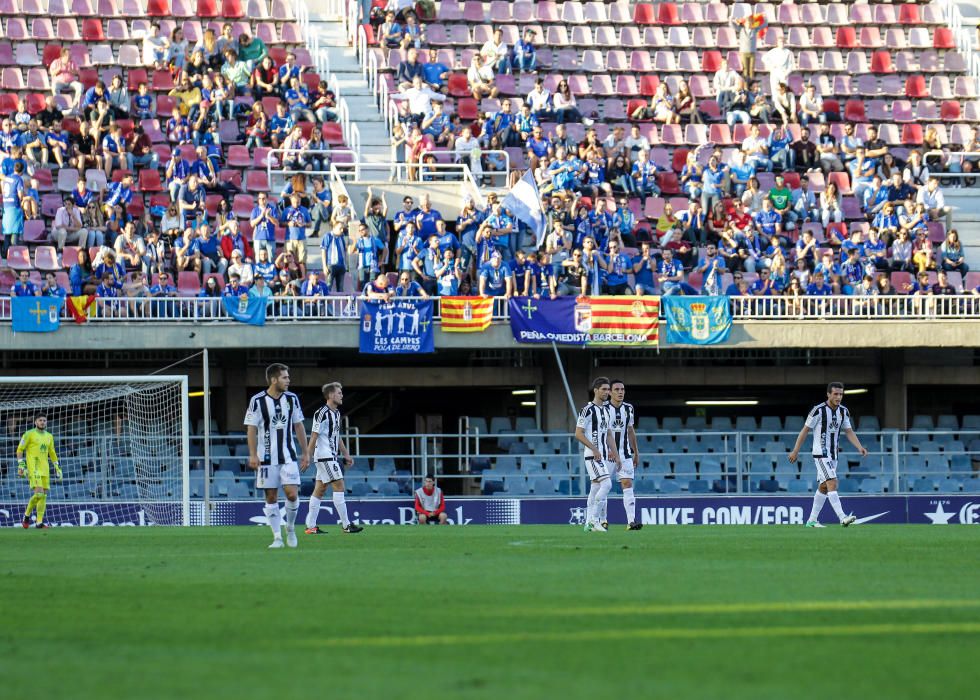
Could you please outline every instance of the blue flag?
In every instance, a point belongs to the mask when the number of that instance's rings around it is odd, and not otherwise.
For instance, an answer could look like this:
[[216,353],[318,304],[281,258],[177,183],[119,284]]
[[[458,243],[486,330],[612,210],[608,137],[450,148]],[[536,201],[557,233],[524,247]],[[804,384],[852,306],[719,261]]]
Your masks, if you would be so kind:
[[384,303],[366,301],[362,303],[360,326],[360,352],[375,354],[418,353],[434,353],[433,310],[433,301],[427,300],[400,300]]
[[721,343],[728,340],[732,325],[732,320],[728,297],[722,296],[671,296],[662,297],[661,302],[667,329],[667,344],[678,344],[706,345]]
[[58,330],[60,326],[60,318],[65,298],[48,296],[40,297],[11,297],[12,319],[12,331],[17,332],[50,332]]
[[235,320],[247,324],[261,326],[265,326],[267,304],[265,299],[260,299],[248,296],[245,300],[238,296],[223,296],[222,299],[225,311]]
[[578,303],[576,297],[560,297],[556,299],[534,299],[530,297],[516,297],[509,300],[509,315],[513,337],[518,343],[550,343],[584,345],[589,338],[588,329],[581,322],[581,316],[577,311]]

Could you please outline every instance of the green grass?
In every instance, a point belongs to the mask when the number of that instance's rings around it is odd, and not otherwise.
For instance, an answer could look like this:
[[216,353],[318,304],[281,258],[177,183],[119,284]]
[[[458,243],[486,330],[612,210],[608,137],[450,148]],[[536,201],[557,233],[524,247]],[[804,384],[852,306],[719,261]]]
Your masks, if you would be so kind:
[[979,675],[975,659],[980,639],[980,548],[973,527],[876,526],[812,530],[796,527],[663,527],[601,535],[561,526],[435,528],[373,527],[358,535],[301,536],[298,550],[269,551],[267,528],[105,529],[0,530],[0,685],[6,698],[292,698],[317,696],[348,699],[399,698],[704,698],[956,698],[977,692]]

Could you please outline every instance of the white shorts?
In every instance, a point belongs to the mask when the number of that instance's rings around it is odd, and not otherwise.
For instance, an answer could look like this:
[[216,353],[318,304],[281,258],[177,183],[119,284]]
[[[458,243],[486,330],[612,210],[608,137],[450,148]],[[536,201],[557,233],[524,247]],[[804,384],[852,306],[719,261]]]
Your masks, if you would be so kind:
[[590,481],[600,481],[609,478],[609,469],[603,461],[593,459],[593,458],[586,457],[584,461]]
[[300,485],[300,473],[297,463],[288,463],[281,465],[264,465],[259,467],[257,471],[256,484],[256,489],[277,489],[281,486],[288,485]]
[[818,484],[821,484],[828,480],[837,479],[836,468],[837,470],[837,460],[817,456],[813,456],[818,478]]
[[634,464],[632,459],[623,459],[621,468],[617,468],[616,463],[612,461],[607,461],[606,463],[608,471],[613,478],[618,481],[624,479],[634,479]]
[[324,483],[343,480],[344,476],[339,460],[335,459],[325,459],[321,460],[316,460],[316,479]]

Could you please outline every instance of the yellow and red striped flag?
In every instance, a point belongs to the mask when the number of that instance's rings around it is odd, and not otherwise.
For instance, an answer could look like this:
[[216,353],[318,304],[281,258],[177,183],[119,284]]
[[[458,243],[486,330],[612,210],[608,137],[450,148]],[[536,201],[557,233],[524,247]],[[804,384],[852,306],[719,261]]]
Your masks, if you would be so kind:
[[494,298],[470,297],[445,297],[440,298],[441,320],[441,326],[444,332],[481,332],[486,330],[491,323],[493,311]]
[[591,320],[587,345],[631,345],[651,347],[658,345],[659,327],[660,298],[652,296],[634,297],[595,296],[585,298],[590,309]]
[[96,295],[89,295],[87,296],[72,296],[68,298],[67,308],[75,323],[79,324],[84,323],[95,316],[96,309],[95,304]]

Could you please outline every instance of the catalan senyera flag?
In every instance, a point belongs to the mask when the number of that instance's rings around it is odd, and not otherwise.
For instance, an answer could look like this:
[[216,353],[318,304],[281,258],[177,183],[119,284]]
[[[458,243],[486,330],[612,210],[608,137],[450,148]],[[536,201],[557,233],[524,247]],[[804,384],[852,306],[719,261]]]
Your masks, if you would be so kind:
[[91,318],[95,317],[96,308],[94,303],[96,298],[94,294],[86,296],[72,296],[68,298],[67,308],[75,323],[80,324],[85,323]]
[[633,346],[654,347],[658,345],[659,333],[660,298],[653,296],[634,297],[612,296],[595,296],[586,298],[591,315],[590,322],[580,324],[588,327],[589,336],[586,344],[592,346]]
[[446,332],[481,332],[486,330],[491,323],[493,311],[494,298],[470,297],[451,297],[443,296],[440,300],[442,330]]

